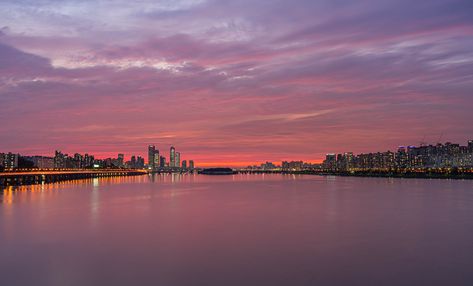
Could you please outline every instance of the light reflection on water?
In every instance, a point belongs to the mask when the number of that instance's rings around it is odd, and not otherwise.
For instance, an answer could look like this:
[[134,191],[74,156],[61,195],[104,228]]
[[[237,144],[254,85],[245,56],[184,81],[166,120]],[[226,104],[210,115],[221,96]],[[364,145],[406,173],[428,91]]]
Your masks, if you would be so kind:
[[326,177],[291,175],[255,175],[211,176],[166,174],[131,177],[118,177],[71,181],[49,184],[5,188],[0,193],[0,274],[4,285],[473,285],[472,263],[473,257],[473,181]]

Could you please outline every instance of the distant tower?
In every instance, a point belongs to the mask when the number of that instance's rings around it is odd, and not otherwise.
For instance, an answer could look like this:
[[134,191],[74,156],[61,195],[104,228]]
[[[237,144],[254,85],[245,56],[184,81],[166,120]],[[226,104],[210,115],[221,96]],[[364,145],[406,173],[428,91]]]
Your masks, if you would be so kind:
[[175,167],[175,161],[176,163],[175,158],[176,160],[175,148],[172,146],[170,149],[170,167]]
[[189,162],[189,169],[194,169],[194,162],[195,161],[191,160]]
[[176,152],[175,157],[175,167],[179,168],[181,167],[180,160],[180,152]]
[[162,167],[166,167],[166,158],[164,156],[160,156],[160,166]]
[[182,169],[186,169],[187,167],[187,162],[188,161],[184,160],[182,162],[181,168],[182,166]]
[[159,168],[160,166],[160,158],[159,151],[157,148],[154,153],[154,163],[153,168]]
[[136,161],[137,168],[144,168],[145,163],[144,158],[143,158],[139,156],[137,158],[137,163]]
[[133,154],[133,156],[131,156],[130,166],[128,167],[135,168],[137,167],[137,163],[136,158]]
[[61,152],[56,150],[55,152],[54,163],[54,168],[65,168],[65,158],[66,156]]
[[148,148],[148,162],[149,168],[154,169],[155,166],[154,165],[155,160],[154,159],[156,149],[154,145],[149,145]]
[[9,153],[4,155],[4,160],[3,165],[5,168],[6,169],[10,169],[17,168],[18,166],[18,159],[19,155],[18,154],[14,154],[9,152]]
[[118,154],[118,160],[117,158],[118,166],[119,167],[123,167],[124,165],[124,154]]
[[326,158],[323,164],[325,168],[332,170],[336,168],[337,156],[336,154],[330,153],[331,154],[326,154]]

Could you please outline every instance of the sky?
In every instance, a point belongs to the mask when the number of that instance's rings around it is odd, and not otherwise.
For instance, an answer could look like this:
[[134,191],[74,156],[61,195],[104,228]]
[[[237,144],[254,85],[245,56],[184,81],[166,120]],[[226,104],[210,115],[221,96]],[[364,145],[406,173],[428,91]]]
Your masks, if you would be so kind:
[[328,153],[396,150],[397,146],[449,141],[465,144],[473,135],[473,0],[463,0],[221,0],[107,1],[1,0],[0,8],[0,152],[15,152],[27,155],[52,155],[55,149],[68,153],[91,153],[99,157],[116,157],[117,153],[146,156],[148,144],[153,144],[168,156],[169,146],[174,145],[184,159],[194,159],[199,166],[244,166],[264,161],[299,160],[318,162]]

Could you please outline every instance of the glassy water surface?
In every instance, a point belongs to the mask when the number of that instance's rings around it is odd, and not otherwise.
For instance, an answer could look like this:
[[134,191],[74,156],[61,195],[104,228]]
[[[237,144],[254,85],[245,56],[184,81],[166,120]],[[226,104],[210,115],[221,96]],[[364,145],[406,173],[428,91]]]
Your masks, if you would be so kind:
[[72,285],[356,285],[473,285],[473,181],[360,178],[277,175],[240,175],[219,177],[195,175],[156,175],[136,177],[83,180],[56,184],[8,188],[0,191],[0,285]]

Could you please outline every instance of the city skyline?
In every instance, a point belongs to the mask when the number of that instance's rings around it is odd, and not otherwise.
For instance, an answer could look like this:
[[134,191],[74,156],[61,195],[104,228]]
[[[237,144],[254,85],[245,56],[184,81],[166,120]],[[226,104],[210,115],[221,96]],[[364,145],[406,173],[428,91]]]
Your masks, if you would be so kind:
[[464,168],[469,170],[473,168],[473,140],[468,140],[465,145],[449,142],[438,142],[435,144],[427,144],[423,141],[421,145],[416,146],[410,145],[400,146],[395,150],[372,150],[369,152],[357,154],[353,152],[347,151],[340,153],[326,153],[324,160],[320,163],[316,163],[299,160],[290,160],[282,161],[280,165],[271,161],[267,161],[263,163],[247,166],[247,169],[260,170],[270,170],[274,169],[291,170],[323,170],[338,171],[363,170],[428,169],[457,168]]
[[301,160],[320,163],[328,152],[340,153],[349,150],[355,153],[392,149],[402,142],[413,146],[423,141],[436,143],[441,134],[451,142],[464,142],[472,138],[473,82],[473,32],[472,2],[464,0],[401,1],[308,1],[216,1],[210,0],[140,1],[140,5],[121,0],[110,3],[106,1],[19,1],[7,0],[0,3],[0,117],[1,150],[24,154],[50,155],[54,148],[69,153],[92,153],[101,158],[114,157],[118,153],[146,156],[143,145],[177,146],[202,166],[245,166],[264,161]]
[[148,154],[147,161],[144,156],[133,154],[127,156],[123,153],[119,153],[108,157],[101,157],[89,152],[82,153],[78,152],[72,152],[70,153],[59,150],[54,150],[54,156],[37,154],[22,154],[9,151],[4,152],[0,149],[0,168],[13,169],[74,169],[105,168],[114,168],[147,169],[152,172],[157,171],[180,171],[193,170],[197,167],[194,160],[186,157],[181,157],[181,152],[176,151],[174,146],[170,146],[169,160],[167,160],[164,152],[160,152],[155,145],[148,145]]
[[[255,169],[310,169],[328,169],[338,171],[346,171],[352,169],[407,169],[412,168],[416,169],[443,168],[463,168],[471,169],[473,165],[473,140],[468,140],[465,145],[448,141],[443,143],[439,141],[431,145],[424,141],[417,145],[399,145],[396,150],[390,149],[382,151],[378,149],[363,153],[355,153],[347,150],[341,153],[326,153],[324,159],[317,162],[292,158],[280,160],[281,165],[275,164],[273,160],[266,160],[265,163],[257,162],[244,166],[228,165],[203,165],[199,167],[225,167]],[[170,146],[168,161],[164,152],[160,152],[155,145],[148,145],[147,162],[143,156],[133,154],[127,157],[122,153],[118,153],[117,157],[100,158],[88,153],[82,154],[76,153],[72,156],[57,150],[54,157],[39,155],[28,155],[11,152],[0,152],[0,165],[9,168],[17,167],[19,157],[29,160],[38,167],[38,162],[47,161],[46,165],[54,164],[45,168],[61,168],[65,166],[58,166],[57,157],[62,161],[67,157],[79,164],[74,167],[91,167],[95,162],[102,167],[107,166],[139,168],[146,168],[153,171],[159,170],[184,169],[197,167],[193,160],[185,158],[181,160],[180,154],[174,146]],[[81,166],[86,162],[86,166]]]
[[187,285],[226,286],[347,285],[418,286],[473,285],[473,32],[473,0],[18,0],[0,0],[0,246],[0,275],[4,286],[74,286]]

